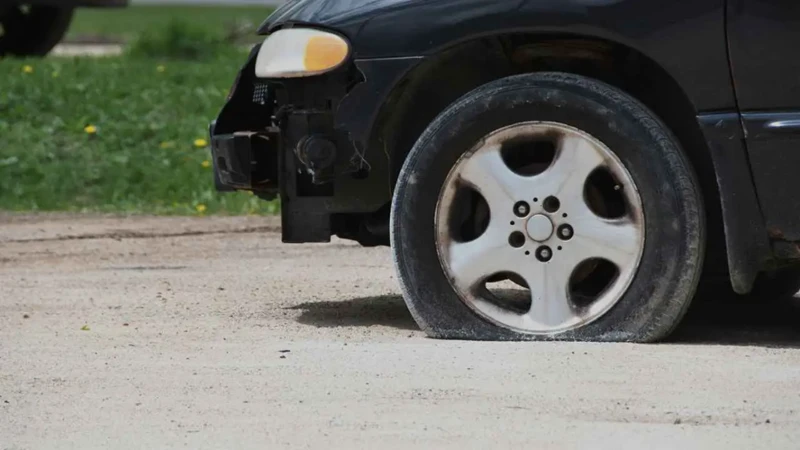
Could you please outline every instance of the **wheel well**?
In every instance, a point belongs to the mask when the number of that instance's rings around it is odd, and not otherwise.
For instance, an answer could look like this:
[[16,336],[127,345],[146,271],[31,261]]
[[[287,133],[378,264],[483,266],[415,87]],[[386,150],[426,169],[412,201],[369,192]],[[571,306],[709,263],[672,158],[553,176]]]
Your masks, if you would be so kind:
[[[557,35],[510,34],[477,39],[458,44],[426,59],[403,78],[389,96],[378,118],[370,145],[379,148],[390,158],[391,185],[395,183],[405,158],[420,135],[439,113],[463,95],[484,84],[510,75],[546,71],[569,72],[594,78],[610,84],[628,93],[643,103],[665,122],[678,139],[698,174],[714,174],[709,150],[696,118],[697,111],[681,87],[666,71],[650,58],[636,50],[620,44],[593,38]],[[726,261],[724,234],[716,176],[700,176],[700,182],[707,211],[709,261]],[[715,268],[725,274],[727,266]]]

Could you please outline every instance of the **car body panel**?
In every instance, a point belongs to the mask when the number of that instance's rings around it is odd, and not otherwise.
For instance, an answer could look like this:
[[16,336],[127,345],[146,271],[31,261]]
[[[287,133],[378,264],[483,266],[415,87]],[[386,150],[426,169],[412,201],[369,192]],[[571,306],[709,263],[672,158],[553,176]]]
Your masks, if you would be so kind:
[[800,241],[800,184],[797,169],[800,165],[800,60],[797,56],[797,46],[800,41],[800,3],[792,0],[729,0],[728,17],[731,67],[734,75],[738,104],[741,112],[753,177],[769,233],[773,238],[794,241]]
[[772,253],[763,217],[751,176],[749,162],[739,114],[736,112],[701,114],[698,119],[708,144],[720,196],[730,281],[734,291],[743,294],[749,292],[758,273],[772,257]]
[[726,51],[724,0],[696,0],[676,7],[674,0],[423,0],[299,0],[279,8],[261,27],[260,32],[265,33],[282,26],[308,23],[337,29],[352,39],[357,59],[420,56],[429,55],[462,41],[479,37],[510,32],[569,35],[598,38],[634,48],[656,61],[682,85],[698,111],[713,111],[736,108]]
[[765,110],[777,111],[800,108],[800,60],[797,47],[800,42],[800,2],[793,0],[729,0],[728,16],[731,66],[735,77],[738,105],[742,112]]
[[344,33],[354,37],[361,25],[368,20],[375,16],[375,12],[387,8],[402,7],[406,3],[420,4],[420,0],[289,0],[276,10],[261,26],[258,31],[261,34],[266,34],[275,28],[285,26],[289,24],[302,24],[323,25],[328,27],[335,28]]
[[773,238],[800,242],[800,177],[797,172],[800,167],[800,111],[778,111],[746,112],[740,115],[745,128],[748,153],[754,181],[768,231]]

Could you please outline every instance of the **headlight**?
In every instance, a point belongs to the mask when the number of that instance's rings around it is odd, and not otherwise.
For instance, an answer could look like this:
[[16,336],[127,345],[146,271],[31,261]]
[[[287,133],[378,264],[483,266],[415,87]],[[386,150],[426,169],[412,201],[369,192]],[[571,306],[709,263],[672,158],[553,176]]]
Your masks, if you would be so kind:
[[303,77],[321,74],[333,70],[345,62],[348,57],[350,49],[346,40],[335,34],[314,29],[304,28],[292,28],[277,31],[268,36],[261,47],[256,62],[256,78],[286,78]]

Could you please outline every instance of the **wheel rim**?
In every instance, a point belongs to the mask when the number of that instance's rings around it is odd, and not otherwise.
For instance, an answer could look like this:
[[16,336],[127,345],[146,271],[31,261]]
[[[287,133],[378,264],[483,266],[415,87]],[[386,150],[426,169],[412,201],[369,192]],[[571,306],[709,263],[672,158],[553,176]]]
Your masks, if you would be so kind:
[[[436,242],[439,259],[454,290],[469,307],[494,324],[523,333],[548,334],[563,332],[584,326],[604,315],[620,300],[634,278],[644,247],[644,215],[640,196],[630,174],[618,157],[601,142],[585,132],[564,124],[548,122],[525,122],[494,131],[460,158],[450,171],[441,190],[436,211]],[[518,287],[514,290],[494,288],[509,286],[509,280]]]

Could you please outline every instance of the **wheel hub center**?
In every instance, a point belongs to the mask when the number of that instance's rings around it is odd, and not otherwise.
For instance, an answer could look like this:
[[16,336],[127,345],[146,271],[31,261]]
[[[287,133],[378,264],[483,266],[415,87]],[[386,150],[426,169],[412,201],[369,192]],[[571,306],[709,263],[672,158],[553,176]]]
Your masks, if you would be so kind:
[[531,217],[526,224],[527,235],[533,240],[537,242],[544,242],[552,236],[554,229],[554,227],[550,219],[546,216],[542,214],[538,214]]

